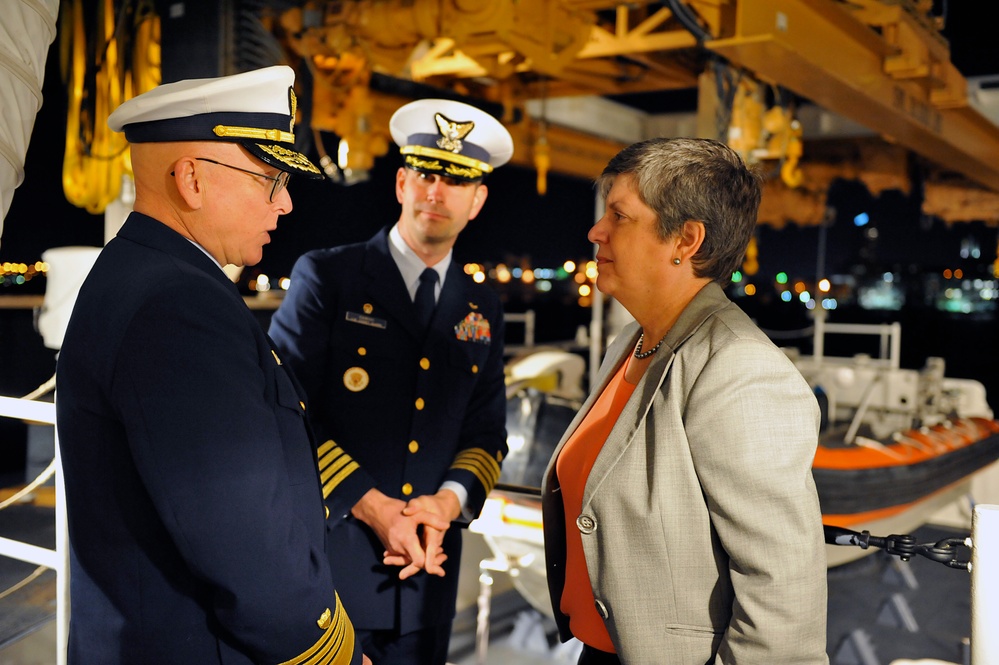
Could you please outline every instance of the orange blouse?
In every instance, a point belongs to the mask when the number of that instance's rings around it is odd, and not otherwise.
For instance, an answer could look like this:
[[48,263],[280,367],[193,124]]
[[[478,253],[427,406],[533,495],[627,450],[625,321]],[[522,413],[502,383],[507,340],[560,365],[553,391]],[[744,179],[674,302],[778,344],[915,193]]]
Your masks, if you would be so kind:
[[566,549],[565,584],[560,603],[560,610],[569,617],[572,634],[583,643],[604,652],[617,653],[603,620],[597,611],[587,570],[581,535],[575,523],[581,512],[583,495],[588,476],[602,447],[635,387],[624,379],[624,375],[630,360],[629,356],[598,397],[585,417],[563,447],[556,461],[556,471],[562,493],[566,522]]

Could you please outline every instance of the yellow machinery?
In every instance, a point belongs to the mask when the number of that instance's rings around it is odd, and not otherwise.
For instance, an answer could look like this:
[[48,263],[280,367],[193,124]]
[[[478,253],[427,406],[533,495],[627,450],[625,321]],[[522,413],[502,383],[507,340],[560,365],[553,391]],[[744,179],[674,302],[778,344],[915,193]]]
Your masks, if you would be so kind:
[[[965,80],[954,67],[928,0],[672,0],[668,2],[620,2],[593,0],[341,0],[308,2],[279,16],[288,47],[306,60],[315,74],[314,125],[347,137],[360,125],[369,133],[385,135],[384,111],[367,95],[354,95],[346,80],[363,81],[368,71],[442,87],[504,105],[510,122],[525,99],[574,95],[604,95],[695,88],[703,75],[713,80],[702,86],[700,134],[727,137],[749,157],[787,160],[782,176],[790,187],[801,180],[795,164],[801,155],[800,132],[787,108],[770,102],[750,88],[783,88],[863,125],[947,170],[957,172],[992,190],[999,190],[999,130],[968,104]],[[550,169],[591,177],[619,145],[578,135],[553,136],[554,128],[523,121],[514,127],[517,146],[515,159],[525,164],[550,161]],[[717,127],[717,113],[704,110],[737,100],[705,100],[703,90],[717,89],[718,63],[745,82],[728,127]]]
[[[113,0],[98,0],[96,17],[86,17],[83,0],[62,3],[60,25],[63,76],[67,83],[69,102],[63,170],[63,190],[69,202],[92,213],[103,213],[107,204],[119,196],[122,176],[131,172],[127,144],[123,136],[111,131],[107,125],[107,116],[126,99],[157,86],[160,80],[159,41],[159,20],[145,3],[137,3],[141,10],[133,16],[135,23],[130,30],[118,32]],[[95,18],[96,32],[87,33],[86,24],[87,18]]]
[[[969,104],[966,81],[953,65],[930,0],[668,0],[664,2],[603,0],[310,0],[295,3],[262,1],[264,20],[292,63],[311,72],[311,120],[326,167],[348,176],[363,173],[389,148],[388,117],[405,99],[405,93],[386,94],[370,87],[373,76],[380,75],[486,101],[499,107],[515,141],[514,162],[538,170],[538,190],[544,192],[548,171],[593,178],[622,143],[560,126],[524,112],[526,101],[575,96],[609,96],[641,92],[696,90],[698,99],[697,135],[724,138],[749,160],[772,163],[781,191],[821,192],[802,169],[807,157],[792,98],[802,98],[879,134],[892,162],[891,145],[922,156],[931,172],[961,175],[988,207],[996,204],[999,187],[999,129]],[[67,178],[80,169],[78,162],[112,156],[119,147],[94,144],[89,151],[67,151]],[[104,114],[130,93],[108,70],[109,100],[97,113]],[[339,145],[323,146],[322,131],[339,137]],[[110,68],[113,36],[108,35],[105,63]],[[927,201],[930,209],[948,210],[947,202]],[[75,143],[87,132],[70,126]],[[926,193],[947,192],[928,183]],[[88,125],[99,134],[99,121]]]

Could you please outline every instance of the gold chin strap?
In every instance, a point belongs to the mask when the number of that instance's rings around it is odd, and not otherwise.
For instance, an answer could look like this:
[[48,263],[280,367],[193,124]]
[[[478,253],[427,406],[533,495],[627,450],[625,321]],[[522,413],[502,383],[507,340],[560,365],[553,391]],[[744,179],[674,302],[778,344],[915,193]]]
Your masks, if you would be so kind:
[[245,127],[218,125],[213,128],[213,132],[219,137],[234,138],[244,138],[294,144],[295,140],[295,135],[291,132],[286,132],[275,129],[264,129],[249,127]]

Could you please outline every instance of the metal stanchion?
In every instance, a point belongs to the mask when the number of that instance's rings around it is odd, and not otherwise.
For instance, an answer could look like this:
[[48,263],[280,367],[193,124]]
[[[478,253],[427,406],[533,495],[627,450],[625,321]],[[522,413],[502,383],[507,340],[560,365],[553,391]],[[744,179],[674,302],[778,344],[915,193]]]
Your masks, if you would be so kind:
[[988,665],[999,662],[999,633],[996,629],[999,624],[999,553],[999,505],[977,505],[974,510],[972,523],[971,596],[971,665]]

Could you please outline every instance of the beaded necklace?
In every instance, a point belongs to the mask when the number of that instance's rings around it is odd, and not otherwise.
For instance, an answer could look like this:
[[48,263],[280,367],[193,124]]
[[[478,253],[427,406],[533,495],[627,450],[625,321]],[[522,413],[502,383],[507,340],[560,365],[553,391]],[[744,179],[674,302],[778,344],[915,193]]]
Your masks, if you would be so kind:
[[642,347],[644,339],[644,331],[640,336],[635,350],[633,354],[634,358],[639,359],[643,359],[651,356],[656,353],[664,342],[668,333],[661,338],[652,348],[642,353]]

